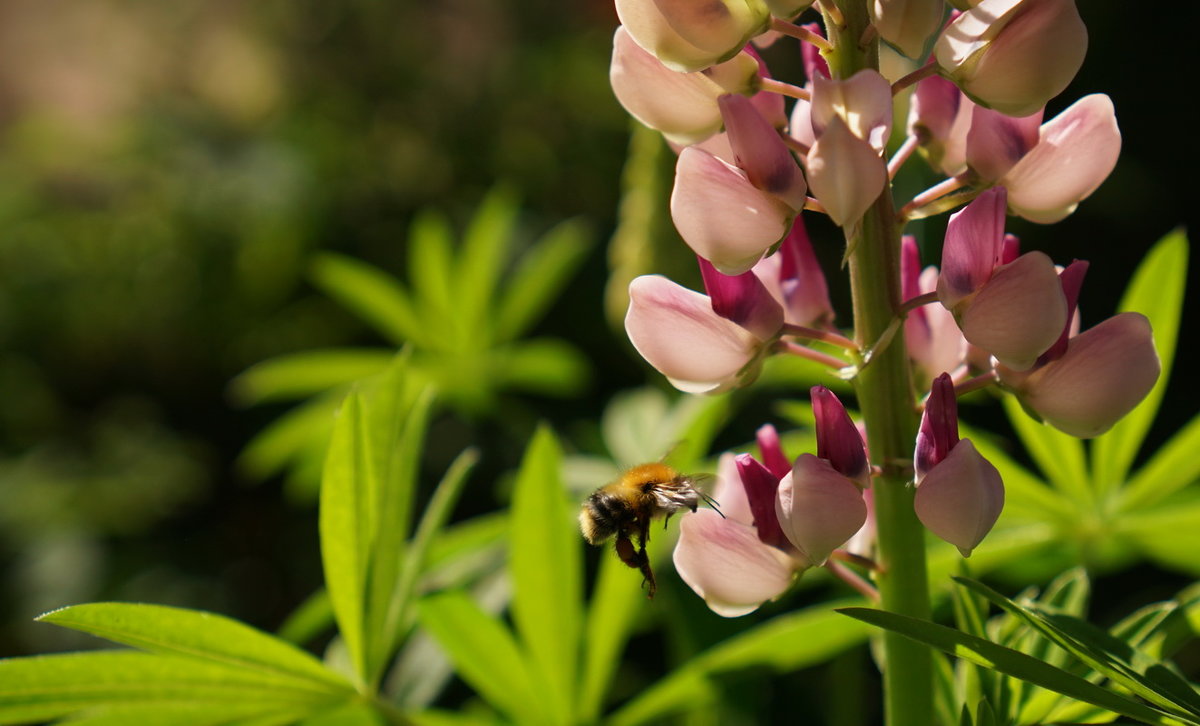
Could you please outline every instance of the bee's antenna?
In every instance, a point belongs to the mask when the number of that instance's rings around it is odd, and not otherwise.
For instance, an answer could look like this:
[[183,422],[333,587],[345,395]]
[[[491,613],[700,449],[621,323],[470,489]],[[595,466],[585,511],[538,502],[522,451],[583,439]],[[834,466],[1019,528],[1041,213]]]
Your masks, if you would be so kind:
[[706,504],[723,518],[726,518],[719,508],[719,503],[710,496],[703,492],[697,490],[697,493]]

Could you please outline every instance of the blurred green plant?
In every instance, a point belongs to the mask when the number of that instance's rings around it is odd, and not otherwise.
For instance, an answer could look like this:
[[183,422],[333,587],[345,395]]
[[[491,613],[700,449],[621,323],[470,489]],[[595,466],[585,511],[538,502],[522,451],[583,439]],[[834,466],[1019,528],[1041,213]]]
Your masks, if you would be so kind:
[[[1122,716],[1150,724],[1200,724],[1200,696],[1169,658],[1196,635],[1196,624],[1200,609],[1200,583],[1192,585],[1168,601],[1145,606],[1105,631],[1084,620],[1091,587],[1084,569],[1074,569],[1060,575],[1040,595],[1031,587],[1014,601],[976,581],[958,577],[954,600],[957,629],[884,611],[861,608],[844,608],[842,614],[902,634],[959,659],[953,667],[946,658],[937,659],[940,683],[938,706],[942,722],[969,726],[1028,726],[1069,723],[1109,723]],[[1003,612],[989,620],[988,609],[994,604]]]
[[[582,221],[570,220],[553,227],[518,255],[517,200],[503,187],[493,190],[480,205],[458,244],[445,216],[428,210],[415,218],[408,233],[408,285],[372,265],[330,252],[317,255],[311,270],[314,283],[395,346],[407,346],[412,352],[411,373],[439,389],[439,400],[467,416],[495,415],[500,409],[500,393],[514,391],[552,396],[569,396],[578,393],[589,379],[588,362],[574,346],[555,338],[525,338],[566,287],[590,249],[590,237]],[[261,432],[245,449],[241,463],[250,474],[260,479],[290,468],[292,482],[302,491],[315,482],[329,435],[329,412],[352,383],[384,369],[393,353],[385,348],[340,348],[308,351],[273,358],[251,367],[231,383],[232,396],[243,406],[308,399]]]

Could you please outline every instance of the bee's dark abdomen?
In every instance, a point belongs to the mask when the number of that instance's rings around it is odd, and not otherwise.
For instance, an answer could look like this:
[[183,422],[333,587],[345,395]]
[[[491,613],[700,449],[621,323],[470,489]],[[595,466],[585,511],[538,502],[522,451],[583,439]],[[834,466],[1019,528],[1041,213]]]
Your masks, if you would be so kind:
[[626,528],[633,519],[633,514],[627,504],[620,497],[612,495],[601,490],[593,493],[587,501],[587,505],[591,510],[597,539],[604,539]]

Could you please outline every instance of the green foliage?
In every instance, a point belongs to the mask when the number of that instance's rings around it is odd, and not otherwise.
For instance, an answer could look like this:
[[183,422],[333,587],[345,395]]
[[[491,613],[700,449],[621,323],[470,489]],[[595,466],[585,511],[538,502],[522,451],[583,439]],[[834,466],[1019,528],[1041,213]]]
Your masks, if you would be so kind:
[[[1122,715],[1149,724],[1200,724],[1200,696],[1167,659],[1181,641],[1181,628],[1189,639],[1195,636],[1190,623],[1198,604],[1195,586],[1181,593],[1174,600],[1149,606],[1125,618],[1108,633],[1083,619],[1090,590],[1085,572],[1077,568],[1058,577],[1039,597],[1033,591],[1014,601],[975,581],[959,577],[955,597],[956,629],[897,614],[861,608],[844,608],[839,611],[856,619],[906,636],[960,659],[956,671],[941,660],[940,713],[948,724],[947,714],[962,714],[958,723],[977,726],[989,724],[1018,726],[1057,723],[1106,723]],[[1001,615],[988,619],[988,607],[999,606]]]
[[[1120,311],[1140,311],[1150,319],[1163,372],[1148,398],[1109,431],[1087,443],[1030,419],[1011,395],[1004,398],[1004,407],[1013,429],[1038,471],[1032,471],[1016,461],[1000,442],[978,431],[965,430],[980,452],[1000,470],[1006,488],[1006,503],[1000,522],[977,553],[995,565],[1012,564],[1026,577],[1043,575],[1046,565],[1055,568],[1081,562],[1110,569],[1142,557],[1190,574],[1200,574],[1200,499],[1190,487],[1200,476],[1200,460],[1193,454],[1200,445],[1200,417],[1195,418],[1155,452],[1148,455],[1142,468],[1131,471],[1166,391],[1179,333],[1188,258],[1188,241],[1179,229],[1160,239],[1136,270],[1120,305]],[[1008,557],[987,550],[1012,539],[1025,543]],[[1042,572],[1033,572],[1030,563],[1041,563]]]

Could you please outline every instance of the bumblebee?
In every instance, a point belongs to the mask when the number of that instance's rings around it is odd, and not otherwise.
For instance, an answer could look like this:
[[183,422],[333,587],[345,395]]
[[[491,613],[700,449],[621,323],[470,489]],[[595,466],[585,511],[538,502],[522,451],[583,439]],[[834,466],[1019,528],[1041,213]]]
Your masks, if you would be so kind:
[[599,545],[616,535],[615,549],[620,559],[628,566],[641,572],[648,597],[653,598],[657,585],[646,551],[650,522],[659,517],[666,517],[685,509],[694,512],[702,501],[714,506],[713,500],[695,487],[696,478],[679,472],[663,463],[649,463],[630,468],[615,481],[594,491],[583,504],[579,518],[583,536],[591,545]]

